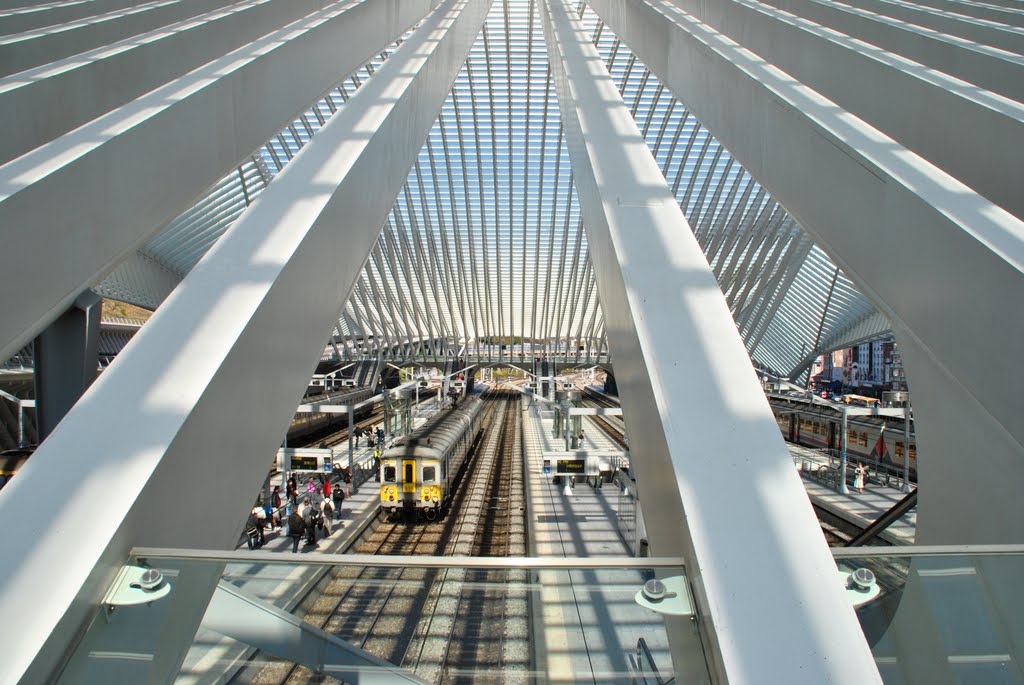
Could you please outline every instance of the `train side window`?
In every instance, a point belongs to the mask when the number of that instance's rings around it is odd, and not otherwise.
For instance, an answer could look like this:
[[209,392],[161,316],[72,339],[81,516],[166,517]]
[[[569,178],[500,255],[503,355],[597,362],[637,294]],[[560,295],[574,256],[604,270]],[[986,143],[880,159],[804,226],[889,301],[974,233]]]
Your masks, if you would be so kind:
[[397,471],[395,466],[384,466],[384,482],[396,482]]
[[867,433],[865,432],[861,432],[859,441],[860,445],[866,447],[868,443],[867,438]]
[[423,466],[423,481],[428,482],[436,480],[436,466]]

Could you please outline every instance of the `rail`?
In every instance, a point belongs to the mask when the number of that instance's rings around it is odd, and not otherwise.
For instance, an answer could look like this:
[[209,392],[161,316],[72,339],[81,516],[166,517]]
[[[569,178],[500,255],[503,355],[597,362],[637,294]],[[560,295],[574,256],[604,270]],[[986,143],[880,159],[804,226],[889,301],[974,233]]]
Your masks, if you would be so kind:
[[[804,456],[794,456],[793,461],[802,474],[806,474],[826,486],[835,488],[839,486],[841,467],[841,457],[833,450],[818,450],[817,452],[829,460],[828,465],[816,459]],[[848,456],[846,480],[848,485],[854,482],[856,466],[862,463],[867,469],[866,478],[868,483],[902,490],[904,482],[902,469],[871,461],[861,460]],[[911,478],[911,484],[916,486],[916,482]]]
[[[637,641],[636,660],[640,676],[646,684],[648,681],[644,668],[644,659],[655,677],[656,685],[669,685],[675,682],[675,675],[667,679],[663,679],[645,639],[641,637]],[[632,679],[636,683],[637,679]]]

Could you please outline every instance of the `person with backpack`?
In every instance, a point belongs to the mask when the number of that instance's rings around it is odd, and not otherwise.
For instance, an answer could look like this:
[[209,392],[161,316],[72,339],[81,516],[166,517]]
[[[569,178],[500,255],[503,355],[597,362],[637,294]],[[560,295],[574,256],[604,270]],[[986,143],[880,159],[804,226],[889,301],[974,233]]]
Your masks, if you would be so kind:
[[254,513],[250,512],[245,525],[245,532],[247,539],[247,544],[250,551],[259,546],[259,531],[256,517]]
[[305,529],[307,540],[307,545],[310,546],[316,545],[316,531],[319,506],[313,506],[309,497],[304,497],[301,509],[301,514]]
[[305,526],[304,521],[298,510],[294,510],[288,518],[289,535],[292,539],[293,545],[293,553],[297,553],[299,542],[302,538],[305,532]]
[[257,547],[262,547],[265,543],[266,512],[263,507],[261,500],[258,500],[250,513],[255,517],[258,531],[258,542]]
[[333,519],[334,511],[332,501],[325,497],[320,504],[320,517],[317,525],[324,531],[324,536],[329,537],[332,533],[332,528],[330,523]]

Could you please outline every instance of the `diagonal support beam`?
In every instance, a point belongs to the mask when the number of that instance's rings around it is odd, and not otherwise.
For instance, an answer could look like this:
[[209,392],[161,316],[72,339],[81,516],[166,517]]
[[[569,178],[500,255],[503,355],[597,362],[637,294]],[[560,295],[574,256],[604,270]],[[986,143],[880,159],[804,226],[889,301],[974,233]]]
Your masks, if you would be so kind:
[[[1019,542],[1024,503],[1017,486],[1024,474],[1024,395],[1018,391],[1024,379],[1020,368],[1007,367],[1000,383],[993,383],[990,360],[1015,357],[1024,332],[1024,222],[985,198],[984,187],[976,192],[745,48],[665,0],[593,0],[589,3],[612,29],[818,242],[892,325],[913,392],[920,451],[929,457],[922,470],[917,542],[937,544]],[[977,507],[971,492],[985,492],[987,499],[1004,503],[1003,509]],[[986,469],[978,469],[962,455],[976,453],[981,445]],[[994,480],[984,475],[995,471],[1003,476]]]
[[[598,54],[565,0],[544,0],[544,28],[578,194],[616,366],[620,396],[628,412],[628,432],[652,550],[655,554],[684,555],[704,622],[711,671],[719,682],[749,682],[766,673],[785,683],[879,683],[879,676],[857,619],[834,580],[835,566],[716,280],[666,181]],[[700,683],[703,662],[685,625],[670,633],[677,676],[680,681]],[[750,574],[780,579],[766,595]]]
[[[0,625],[0,640],[12,650],[3,674],[12,681],[45,682],[60,668],[133,545],[233,549],[249,508],[321,354],[333,320],[351,292],[397,194],[447,95],[485,18],[491,0],[446,0],[433,12],[272,183],[197,266],[67,416],[0,497],[0,516],[24,521],[4,539],[8,549],[25,551],[0,557],[0,615],[23,617]],[[175,646],[192,638],[206,606],[194,603],[177,609],[175,626],[151,625],[152,639]],[[68,494],[49,504],[46,517],[26,517],[44,486]],[[80,527],[82,510],[90,511],[90,534],[79,536],[73,546],[64,545],[66,532]],[[120,426],[116,443],[100,438],[102,427]],[[182,487],[202,506],[182,508]],[[36,591],[43,576],[53,585],[44,595]],[[210,478],[211,473],[233,474],[230,479]],[[240,408],[238,398],[254,400]]]
[[[432,4],[429,0],[371,0],[360,4],[337,2],[204,65],[0,167],[0,226],[4,226],[4,249],[0,251],[0,290],[21,293],[0,316],[0,358],[8,358],[69,306],[79,292],[96,283],[201,194],[288,123],[296,114],[419,20]],[[25,255],[46,254],[47,269]]]

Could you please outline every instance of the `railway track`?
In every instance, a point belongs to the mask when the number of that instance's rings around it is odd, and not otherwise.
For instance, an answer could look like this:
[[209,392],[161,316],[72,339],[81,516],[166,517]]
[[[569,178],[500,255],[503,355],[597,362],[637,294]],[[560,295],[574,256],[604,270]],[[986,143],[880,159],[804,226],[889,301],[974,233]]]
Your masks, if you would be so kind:
[[[499,571],[468,575],[466,569],[392,569],[337,567],[325,575],[296,612],[308,622],[390,662],[404,667],[433,682],[479,682],[483,674],[529,669],[528,614],[524,571]],[[525,554],[526,543],[518,394],[496,394],[490,398],[484,430],[462,475],[445,517],[438,521],[409,524],[382,520],[370,538],[356,551],[360,553],[441,556],[478,554],[496,556]],[[261,662],[242,670],[232,682],[259,684],[336,682],[305,667],[279,661]],[[518,580],[518,586],[505,585]]]
[[[589,417],[598,427],[603,433],[611,439],[623,449],[629,449],[625,440],[625,432],[624,424],[619,416],[615,418],[618,420],[613,420],[608,417],[600,416],[593,416]],[[608,408],[613,407],[618,407],[618,404],[588,389],[583,389],[584,399],[592,404],[592,406]]]

